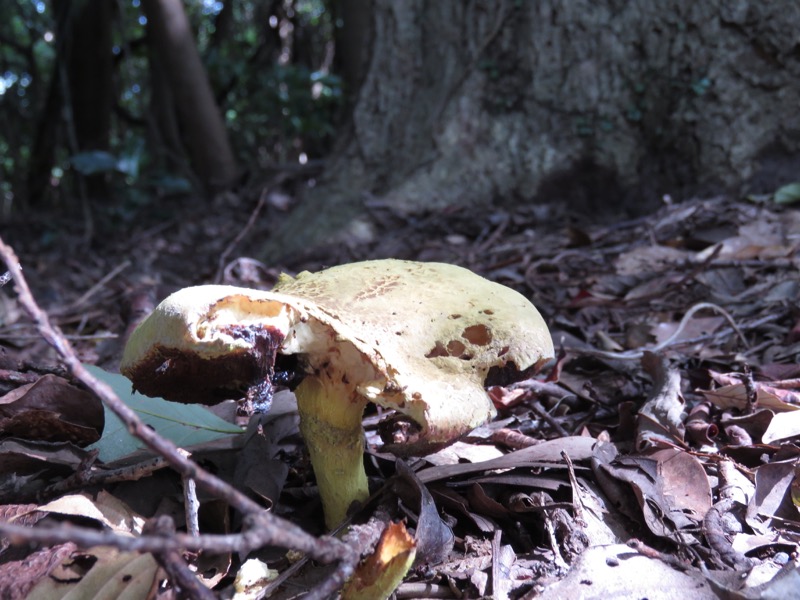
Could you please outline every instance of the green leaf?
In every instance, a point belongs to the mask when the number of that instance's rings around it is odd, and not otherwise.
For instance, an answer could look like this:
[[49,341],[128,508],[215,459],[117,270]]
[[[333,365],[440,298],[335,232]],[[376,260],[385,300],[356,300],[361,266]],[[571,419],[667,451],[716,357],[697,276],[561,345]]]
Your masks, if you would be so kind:
[[83,175],[91,175],[116,171],[118,166],[116,157],[108,152],[102,151],[87,151],[73,155],[70,159],[70,163],[74,169]]
[[159,189],[161,193],[167,195],[187,193],[191,192],[191,183],[185,178],[167,175],[150,178],[149,183]]
[[774,201],[779,204],[791,204],[800,200],[800,182],[794,182],[781,187],[774,193]]
[[[231,435],[242,434],[242,429],[218,417],[200,405],[189,405],[172,402],[159,398],[150,398],[132,392],[131,382],[122,375],[109,373],[93,365],[86,365],[87,370],[97,378],[109,385],[124,403],[133,409],[144,422],[152,427],[162,436],[181,447],[187,447],[207,442]],[[87,448],[99,450],[99,458],[105,462],[110,462],[143,448],[142,442],[130,434],[117,416],[105,406],[105,426],[101,439]]]

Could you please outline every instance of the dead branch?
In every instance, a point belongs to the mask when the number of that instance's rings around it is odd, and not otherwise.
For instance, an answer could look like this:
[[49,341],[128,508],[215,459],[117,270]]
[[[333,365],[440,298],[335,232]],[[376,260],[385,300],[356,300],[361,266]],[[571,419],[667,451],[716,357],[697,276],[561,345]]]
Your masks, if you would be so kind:
[[[242,550],[251,550],[267,545],[274,545],[304,552],[322,563],[338,562],[336,569],[318,586],[308,594],[308,598],[325,598],[341,587],[351,574],[358,557],[354,549],[331,537],[315,538],[294,524],[265,511],[260,505],[185,457],[176,446],[145,425],[131,408],[122,402],[108,385],[92,376],[80,361],[68,341],[57,327],[52,325],[47,315],[38,305],[33,297],[13,249],[0,238],[0,254],[13,278],[19,301],[36,324],[41,336],[56,350],[73,376],[99,397],[125,424],[129,432],[141,440],[152,450],[160,455],[182,476],[193,479],[208,493],[223,500],[245,515],[243,530],[239,535],[224,536],[226,544],[240,544]],[[184,549],[202,549],[202,545],[209,543],[208,536],[195,537],[191,536],[125,538],[112,534],[105,534],[102,542],[92,536],[98,532],[79,528],[64,528],[60,533],[69,532],[69,538],[60,537],[57,532],[0,523],[0,531],[18,543],[34,540],[43,541],[79,541],[87,546],[104,545],[150,551],[156,553]]]

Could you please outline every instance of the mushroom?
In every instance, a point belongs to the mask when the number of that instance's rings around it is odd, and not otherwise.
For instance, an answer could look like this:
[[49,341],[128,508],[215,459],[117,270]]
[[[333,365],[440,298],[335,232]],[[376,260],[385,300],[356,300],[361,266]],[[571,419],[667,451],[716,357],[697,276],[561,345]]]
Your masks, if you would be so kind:
[[257,397],[268,401],[273,371],[288,366],[303,378],[296,389],[301,432],[306,442],[322,500],[327,525],[332,528],[343,520],[352,502],[368,498],[368,487],[363,462],[362,414],[370,401],[400,416],[385,448],[399,455],[418,455],[442,448],[494,416],[495,410],[485,391],[485,384],[516,379],[538,369],[553,356],[553,345],[546,325],[535,307],[519,293],[454,265],[385,259],[337,266],[317,273],[302,272],[295,278],[283,275],[271,292],[210,284],[182,289],[165,299],[129,338],[120,368],[139,392],[184,402],[212,403],[248,388]]

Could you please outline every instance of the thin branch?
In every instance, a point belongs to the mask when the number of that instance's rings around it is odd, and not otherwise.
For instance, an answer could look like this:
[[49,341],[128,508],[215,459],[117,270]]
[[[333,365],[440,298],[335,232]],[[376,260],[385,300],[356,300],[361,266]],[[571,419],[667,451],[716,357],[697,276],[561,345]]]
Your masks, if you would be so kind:
[[215,279],[216,282],[221,282],[228,257],[237,246],[253,227],[266,202],[269,191],[269,187],[265,187],[260,195],[256,206],[252,212],[246,224],[220,255],[218,262],[218,267]]
[[[175,586],[179,591],[178,596],[190,598],[194,600],[216,600],[216,595],[202,583],[195,573],[191,571],[181,551],[175,550],[166,550],[154,553],[155,558],[166,571]],[[165,514],[150,521],[146,526],[145,531],[168,538],[176,534],[174,521]]]
[[[0,254],[14,280],[19,301],[34,321],[42,337],[56,350],[73,376],[99,397],[125,424],[129,432],[166,460],[181,476],[194,479],[199,487],[215,497],[222,499],[245,515],[245,526],[240,538],[258,542],[251,549],[267,545],[273,545],[299,550],[324,563],[339,562],[334,572],[309,594],[308,598],[324,598],[343,585],[352,572],[358,557],[354,549],[334,538],[326,536],[315,538],[296,525],[265,511],[254,501],[185,457],[173,443],[163,438],[143,423],[132,409],[122,402],[108,385],[92,376],[79,360],[71,346],[57,327],[51,324],[47,315],[35,302],[14,251],[0,237]],[[26,528],[24,532],[15,531],[16,540],[34,539],[37,530]],[[179,547],[195,547],[181,536],[175,537],[183,542]],[[168,540],[162,539],[162,545],[151,549],[163,551]],[[2,525],[2,529],[10,534],[9,525]],[[73,536],[78,532],[72,529]]]
[[725,318],[746,348],[748,347],[747,340],[742,331],[728,311],[718,305],[708,302],[700,302],[690,307],[679,323],[676,329],[670,337],[660,343],[648,348],[618,352],[604,351],[594,349],[572,348],[568,349],[582,355],[593,356],[615,360],[640,360],[646,351],[657,353],[669,347],[687,342],[679,338],[696,312],[705,309],[713,310]]

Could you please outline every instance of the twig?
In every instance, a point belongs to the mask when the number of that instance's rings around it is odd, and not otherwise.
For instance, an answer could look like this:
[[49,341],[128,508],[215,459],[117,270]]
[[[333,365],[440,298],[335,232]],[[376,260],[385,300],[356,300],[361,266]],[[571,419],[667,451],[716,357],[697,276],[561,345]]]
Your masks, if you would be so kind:
[[124,481],[135,481],[151,475],[158,470],[168,467],[168,463],[162,457],[156,457],[140,463],[125,467],[109,470],[100,470],[95,468],[88,473],[82,472],[77,472],[42,489],[29,497],[16,494],[16,501],[40,500],[54,497],[60,494],[88,486],[114,483]]
[[[200,504],[197,492],[196,482],[192,478],[182,477],[182,483],[184,500],[185,516],[185,520],[187,531],[191,534],[196,536],[200,534],[199,523],[199,514]],[[188,457],[191,454],[182,449],[182,453]]]
[[678,339],[696,312],[700,310],[707,309],[716,311],[726,319],[740,339],[745,347],[749,346],[745,337],[733,318],[725,309],[715,304],[707,302],[701,302],[694,305],[687,311],[673,334],[665,340],[649,348],[620,352],[603,351],[595,349],[569,348],[569,350],[585,355],[616,360],[640,360],[646,351],[657,353],[669,347],[684,342]]
[[502,586],[503,582],[508,580],[508,574],[503,568],[501,553],[502,529],[496,529],[493,538],[491,545],[491,556],[492,598],[496,600],[504,596]]
[[72,303],[59,313],[66,313],[81,306],[111,280],[132,264],[129,260],[125,260],[100,279],[99,281]]
[[[309,593],[308,598],[324,598],[340,588],[351,574],[358,557],[353,549],[334,538],[326,537],[315,538],[294,524],[265,511],[254,501],[185,457],[173,443],[164,439],[143,423],[132,409],[122,402],[108,385],[92,376],[79,360],[71,346],[57,327],[51,324],[47,316],[34,300],[13,250],[0,237],[0,253],[13,277],[20,302],[36,324],[42,336],[58,353],[74,377],[98,396],[125,424],[129,432],[141,440],[152,450],[162,456],[181,476],[191,478],[205,491],[223,500],[245,515],[242,534],[233,537],[246,541],[251,550],[266,545],[276,545],[301,551],[324,563],[338,562],[336,569],[316,588]],[[39,532],[35,529],[9,530],[10,525],[2,524],[0,530],[15,536],[17,541],[34,539]],[[189,540],[177,535],[169,540],[158,538],[162,543],[147,549],[155,552],[165,550],[164,541]],[[113,535],[103,544],[119,547],[125,543],[120,536]],[[184,544],[169,546],[177,550],[191,546]],[[76,539],[77,530],[72,530],[71,540]],[[194,536],[195,542],[202,539]]]
[[[190,569],[181,552],[173,549],[153,553],[155,557],[168,574],[173,583],[179,590],[178,597],[186,597],[195,600],[216,600],[216,595],[202,583]],[[145,532],[168,538],[173,536],[176,532],[173,520],[167,516],[163,515],[148,522],[145,527]]]
[[426,598],[434,599],[435,598],[450,599],[458,597],[454,595],[453,591],[449,586],[425,582],[402,583],[397,589],[394,594],[398,600]]
[[220,282],[224,273],[226,260],[233,250],[241,241],[253,227],[257,219],[265,204],[269,189],[265,188],[260,195],[258,202],[251,214],[246,224],[220,255],[219,259],[217,272],[215,278],[215,282]]
[[582,527],[586,527],[586,521],[583,512],[583,504],[580,495],[580,487],[575,472],[573,462],[566,451],[562,451],[561,455],[567,465],[569,477],[572,489],[573,512],[576,522],[580,524]]
[[560,437],[569,437],[570,433],[566,431],[556,419],[542,407],[538,401],[536,402],[532,402],[528,404],[529,408],[540,418],[547,422],[559,436]]

